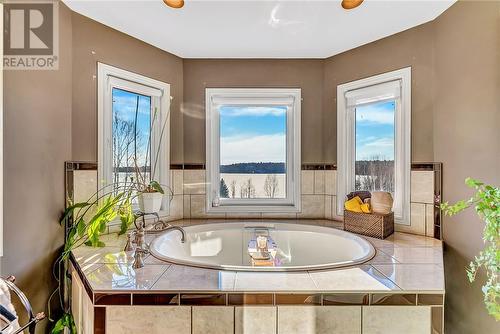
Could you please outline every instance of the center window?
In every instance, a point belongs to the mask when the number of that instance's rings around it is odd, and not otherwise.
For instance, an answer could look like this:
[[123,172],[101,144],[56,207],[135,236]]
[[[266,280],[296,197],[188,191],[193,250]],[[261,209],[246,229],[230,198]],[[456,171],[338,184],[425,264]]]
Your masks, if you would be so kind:
[[300,138],[300,89],[206,89],[207,102],[207,207],[209,212],[281,212],[298,211],[299,206]]

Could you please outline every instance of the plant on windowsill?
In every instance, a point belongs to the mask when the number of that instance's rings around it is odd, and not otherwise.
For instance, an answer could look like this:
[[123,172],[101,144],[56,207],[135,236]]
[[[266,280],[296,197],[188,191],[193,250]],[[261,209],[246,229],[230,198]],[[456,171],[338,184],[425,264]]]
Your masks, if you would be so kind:
[[135,178],[121,182],[115,182],[102,187],[85,202],[73,203],[68,199],[69,206],[65,210],[60,221],[60,225],[64,224],[66,233],[65,242],[61,255],[57,259],[54,265],[53,272],[54,277],[57,282],[57,287],[53,292],[48,300],[49,320],[53,321],[50,316],[51,304],[54,297],[58,294],[60,306],[63,312],[60,318],[56,321],[51,334],[62,334],[66,331],[72,334],[76,334],[76,328],[69,303],[68,294],[71,288],[71,277],[68,271],[71,251],[83,245],[94,247],[104,247],[105,243],[100,238],[107,230],[108,223],[119,217],[120,221],[120,230],[117,235],[125,234],[136,218],[133,208],[133,202],[137,199],[141,211],[147,213],[156,213],[160,210],[166,188],[172,200],[173,193],[170,187],[161,184],[154,179],[158,165],[163,137],[170,111],[166,114],[165,121],[161,124],[160,135],[157,146],[154,152],[154,165],[151,171],[148,166],[152,160],[150,149],[154,124],[159,119],[157,107],[154,111],[153,119],[150,125],[147,149],[145,156],[144,167],[139,167],[137,149],[137,126],[138,104],[135,111],[134,132],[134,170]]
[[500,269],[500,188],[482,183],[482,182],[469,178],[465,180],[466,185],[476,190],[474,195],[467,200],[462,200],[452,205],[445,203],[440,206],[446,215],[452,216],[468,208],[473,206],[477,214],[485,223],[483,238],[486,246],[470,264],[467,270],[467,275],[470,282],[474,282],[479,268],[485,268],[487,279],[482,288],[484,296],[484,302],[488,313],[498,321],[500,320],[500,281],[499,277]]

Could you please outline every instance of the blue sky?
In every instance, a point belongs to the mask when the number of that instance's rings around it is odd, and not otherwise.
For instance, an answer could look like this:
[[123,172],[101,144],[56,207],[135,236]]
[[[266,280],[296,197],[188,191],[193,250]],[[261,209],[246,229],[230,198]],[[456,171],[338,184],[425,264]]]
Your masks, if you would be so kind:
[[221,164],[226,165],[241,162],[285,162],[286,158],[286,107],[282,106],[268,107],[236,106],[222,106],[219,110],[220,114],[221,154]]
[[393,100],[388,102],[382,102],[359,107],[356,108],[356,160],[370,160],[373,156],[377,155],[382,157],[386,160],[394,160],[394,118],[395,104]]
[[[137,122],[137,134],[142,137],[141,145],[138,146],[138,158],[139,162],[144,161],[145,154],[149,133],[151,117],[151,97],[133,93],[115,88],[113,88],[113,117],[117,117],[128,122],[134,122],[136,105],[137,103],[137,97],[139,97],[139,104]],[[133,147],[131,147],[131,152],[133,152]]]

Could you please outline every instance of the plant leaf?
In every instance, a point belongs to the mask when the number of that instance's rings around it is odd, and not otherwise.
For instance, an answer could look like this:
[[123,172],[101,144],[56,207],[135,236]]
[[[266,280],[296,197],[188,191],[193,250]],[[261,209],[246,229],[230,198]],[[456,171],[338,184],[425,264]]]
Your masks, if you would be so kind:
[[151,187],[156,191],[162,194],[164,194],[164,191],[160,184],[156,181],[151,181],[150,184]]

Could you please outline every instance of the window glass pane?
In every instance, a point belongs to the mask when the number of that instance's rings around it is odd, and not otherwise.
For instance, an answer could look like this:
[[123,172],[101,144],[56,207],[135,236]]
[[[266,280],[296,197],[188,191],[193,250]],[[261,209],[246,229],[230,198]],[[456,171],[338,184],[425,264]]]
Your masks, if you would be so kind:
[[112,94],[112,120],[113,180],[116,189],[118,184],[123,185],[123,182],[129,182],[135,178],[134,166],[137,165],[143,172],[147,179],[149,179],[150,165],[150,135],[151,113],[151,97],[142,95],[119,89],[113,87]]
[[367,105],[356,107],[355,111],[356,115],[355,134],[355,190],[382,191],[386,191],[394,193],[395,188],[394,169],[395,141],[395,115],[396,105],[395,101],[388,101],[384,102],[379,102]]
[[286,106],[223,106],[219,108],[220,118],[220,198],[286,198]]

